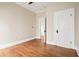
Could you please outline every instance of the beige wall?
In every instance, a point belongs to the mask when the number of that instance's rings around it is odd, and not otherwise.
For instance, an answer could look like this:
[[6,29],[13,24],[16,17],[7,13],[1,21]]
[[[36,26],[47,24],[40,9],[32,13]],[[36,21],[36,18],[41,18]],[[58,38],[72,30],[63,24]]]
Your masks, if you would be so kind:
[[35,36],[35,27],[32,29],[32,26],[35,26],[36,19],[36,17],[34,13],[30,11],[29,11],[26,9],[22,7],[17,5],[18,4],[10,3],[0,3],[0,45],[7,44],[7,43],[21,40],[29,38]]
[[[74,40],[75,46],[77,46],[79,48],[79,36],[78,35],[79,35],[79,23],[78,23],[79,22],[79,5],[77,9],[77,3],[62,3],[60,2],[60,3],[53,3],[46,8],[46,15],[47,15],[47,42],[50,43],[53,41],[54,37],[53,37],[53,24],[52,23],[53,23],[53,13],[60,10],[62,10],[67,8],[75,8],[75,16],[76,16],[75,18],[75,40]],[[77,15],[77,16],[76,16]]]

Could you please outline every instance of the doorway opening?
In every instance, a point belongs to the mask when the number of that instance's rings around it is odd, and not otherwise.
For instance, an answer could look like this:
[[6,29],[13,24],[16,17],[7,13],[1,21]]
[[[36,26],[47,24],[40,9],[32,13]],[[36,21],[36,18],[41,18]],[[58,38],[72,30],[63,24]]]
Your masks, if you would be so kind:
[[44,17],[40,19],[40,36],[41,42],[45,44],[46,46],[47,37],[46,39],[47,35],[47,22],[46,17]]

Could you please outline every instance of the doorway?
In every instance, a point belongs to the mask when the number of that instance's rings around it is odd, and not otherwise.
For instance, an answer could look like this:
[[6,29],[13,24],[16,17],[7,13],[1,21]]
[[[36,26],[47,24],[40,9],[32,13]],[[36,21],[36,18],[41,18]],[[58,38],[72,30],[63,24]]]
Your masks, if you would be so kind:
[[41,17],[40,20],[40,36],[41,42],[46,44],[46,40],[47,32],[46,31],[47,23],[45,15]]

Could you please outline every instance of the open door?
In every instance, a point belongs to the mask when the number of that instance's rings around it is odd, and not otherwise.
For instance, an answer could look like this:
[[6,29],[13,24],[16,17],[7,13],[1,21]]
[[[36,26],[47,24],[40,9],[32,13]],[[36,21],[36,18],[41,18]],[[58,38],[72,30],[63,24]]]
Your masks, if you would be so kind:
[[46,44],[46,17],[44,15],[42,18],[41,16],[40,23],[40,36],[41,42]]

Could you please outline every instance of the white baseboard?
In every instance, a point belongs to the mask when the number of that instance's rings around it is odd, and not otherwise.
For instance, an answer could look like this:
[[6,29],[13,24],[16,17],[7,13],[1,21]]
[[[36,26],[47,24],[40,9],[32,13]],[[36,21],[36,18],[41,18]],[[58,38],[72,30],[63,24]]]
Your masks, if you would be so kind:
[[75,45],[75,49],[79,57],[79,48],[76,46]]
[[40,36],[36,35],[35,38],[40,38]]
[[58,46],[70,49],[74,49],[74,47],[70,48],[71,47],[65,47],[61,45],[57,44],[53,42],[47,42],[47,44],[49,44]]
[[55,43],[49,42],[45,42],[48,44],[57,45]]
[[1,49],[7,48],[18,44],[28,41],[32,40],[36,37],[29,37],[31,38],[21,39],[23,40],[14,41],[4,45],[1,45],[0,48]]

